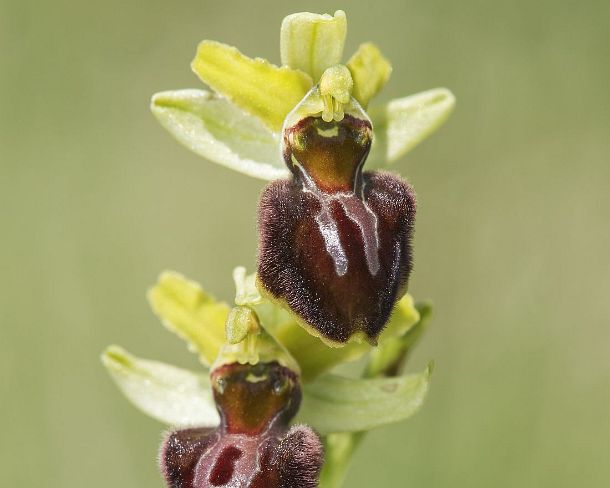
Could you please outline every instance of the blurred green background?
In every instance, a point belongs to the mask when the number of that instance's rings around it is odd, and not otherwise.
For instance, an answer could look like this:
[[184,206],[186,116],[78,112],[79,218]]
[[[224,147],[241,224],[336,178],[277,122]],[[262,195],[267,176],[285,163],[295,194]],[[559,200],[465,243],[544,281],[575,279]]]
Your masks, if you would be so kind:
[[158,90],[201,86],[188,67],[198,41],[207,37],[237,45],[247,54],[279,61],[279,25],[284,15],[297,11],[331,12],[344,7],[349,17],[348,55],[365,39],[377,42],[396,68],[382,100],[445,85],[456,93],[459,106],[447,125],[395,167],[415,184],[419,198],[415,272],[410,290],[418,299],[433,299],[437,314],[409,369],[417,370],[433,357],[437,365],[427,406],[409,422],[374,431],[358,454],[346,486],[473,487],[610,487],[610,105],[607,90],[610,79],[610,2],[550,1],[417,0],[348,3],[259,1],[208,2],[194,1],[103,2],[0,0],[0,411],[1,415],[0,456],[2,487],[161,487],[154,458],[163,426],[141,415],[123,399],[98,362],[99,352],[114,341],[140,355],[190,367],[198,365],[180,341],[164,330],[150,312],[143,294],[164,268],[182,271],[225,300],[232,297],[231,269],[237,264],[254,265],[256,202],[263,183],[201,160],[173,141],[148,112],[149,97]]

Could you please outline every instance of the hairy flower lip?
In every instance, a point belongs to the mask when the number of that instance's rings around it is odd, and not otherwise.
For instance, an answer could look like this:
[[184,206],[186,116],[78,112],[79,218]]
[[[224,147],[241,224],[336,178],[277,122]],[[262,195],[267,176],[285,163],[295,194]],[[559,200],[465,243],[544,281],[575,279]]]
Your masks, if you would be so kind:
[[[406,290],[406,285],[411,269],[411,242],[416,206],[413,191],[406,182],[389,173],[365,172],[363,176],[364,188],[362,201],[355,194],[349,198],[367,205],[377,220],[379,266],[373,274],[364,243],[365,237],[357,223],[365,222],[363,215],[356,212],[355,220],[351,218],[341,203],[333,202],[329,214],[335,227],[330,238],[324,238],[324,230],[316,219],[324,205],[314,193],[304,191],[296,180],[279,180],[267,186],[259,203],[259,255],[258,274],[262,289],[275,299],[285,303],[301,320],[332,345],[341,345],[360,332],[368,342],[374,344],[390,316],[394,304]],[[329,241],[336,243],[340,249],[334,253]]]

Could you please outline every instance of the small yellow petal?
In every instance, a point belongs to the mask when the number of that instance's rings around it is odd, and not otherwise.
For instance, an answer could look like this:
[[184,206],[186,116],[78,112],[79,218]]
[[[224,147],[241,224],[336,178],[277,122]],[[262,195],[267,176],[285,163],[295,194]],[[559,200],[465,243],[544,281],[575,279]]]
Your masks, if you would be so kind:
[[386,327],[381,334],[379,342],[381,343],[387,339],[394,337],[400,337],[407,333],[420,319],[420,315],[415,306],[414,300],[410,294],[405,294],[397,303],[390,319]]
[[213,41],[204,41],[199,44],[197,53],[191,65],[194,72],[213,89],[247,112],[259,118],[274,131],[279,132],[286,116],[306,94],[313,83],[308,75],[300,71],[286,67],[278,67],[260,58],[253,59],[246,56],[233,47]]
[[206,365],[212,364],[225,341],[225,325],[229,312],[229,308],[225,303],[217,301],[202,290],[197,283],[188,280],[179,274],[172,272],[164,272],[160,277],[158,283],[148,292],[148,298],[153,310],[167,328],[185,340],[192,351],[198,353],[202,363]]
[[358,49],[348,62],[347,65],[352,75],[354,82],[353,96],[358,100],[363,107],[366,107],[371,99],[378,93],[388,80],[391,74],[392,68],[390,63],[387,59],[383,57],[379,49],[373,43],[363,43]]

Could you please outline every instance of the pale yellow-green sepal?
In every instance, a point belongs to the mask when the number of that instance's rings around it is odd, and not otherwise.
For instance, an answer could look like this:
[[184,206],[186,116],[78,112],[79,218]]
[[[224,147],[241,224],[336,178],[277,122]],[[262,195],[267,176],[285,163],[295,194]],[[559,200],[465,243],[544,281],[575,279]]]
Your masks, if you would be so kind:
[[297,417],[297,422],[307,423],[323,435],[339,432],[361,432],[408,418],[420,409],[428,392],[432,368],[430,364],[424,371],[417,374],[387,378],[363,379],[346,378],[331,374],[323,376],[303,387],[303,401]]
[[159,92],[153,96],[151,102],[151,110],[160,123],[182,144],[195,153],[213,162],[253,177],[269,180],[285,177],[288,171],[278,152],[279,136],[273,132],[259,119],[248,114],[231,103],[225,98],[209,91],[192,89]]
[[451,113],[455,105],[455,97],[447,88],[437,88],[392,101],[381,107],[374,107],[369,113],[373,122],[375,137],[371,151],[367,161],[368,168],[381,167],[396,160],[411,150],[444,123]]
[[132,404],[151,417],[174,427],[216,427],[219,423],[219,418],[213,398],[208,371],[197,373],[159,362],[141,359],[130,354],[118,346],[109,346],[102,355],[102,362],[117,385]]
[[313,83],[308,74],[288,67],[278,67],[261,58],[249,58],[233,47],[213,41],[204,41],[199,44],[197,53],[191,65],[194,72],[213,89],[247,112],[259,118],[275,132],[280,132],[285,117],[296,104],[301,100],[311,87]]
[[369,102],[382,88],[387,83],[392,71],[392,67],[390,63],[381,53],[377,46],[372,43],[365,43],[360,45],[358,49],[348,62],[347,66],[351,73],[354,81],[353,95],[363,107],[367,107]]
[[332,16],[327,14],[323,15],[305,12],[293,14],[284,18],[281,28],[280,45],[282,64],[307,73],[316,81],[320,79],[323,72],[329,67],[341,62],[347,30],[347,22],[345,12],[339,10]]
[[197,283],[188,280],[178,273],[172,272],[164,272],[160,277],[158,283],[148,291],[148,298],[153,310],[167,328],[178,335],[186,341],[191,351],[198,353],[202,364],[209,365],[213,363],[225,341],[225,324],[230,310],[227,304],[217,301],[201,289]]

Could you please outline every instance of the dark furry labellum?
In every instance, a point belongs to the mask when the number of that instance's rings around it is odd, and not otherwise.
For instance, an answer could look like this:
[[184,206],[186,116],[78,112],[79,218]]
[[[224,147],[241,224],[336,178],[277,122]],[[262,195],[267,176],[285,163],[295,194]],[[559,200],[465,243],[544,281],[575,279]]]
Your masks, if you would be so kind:
[[306,117],[291,125],[286,124],[283,135],[283,157],[292,174],[292,179],[275,181],[266,187],[259,203],[259,251],[258,274],[260,283],[268,293],[289,306],[315,334],[332,343],[345,343],[354,333],[362,333],[369,342],[374,343],[388,320],[395,302],[405,291],[411,268],[411,239],[416,207],[413,191],[405,181],[389,173],[361,171],[372,141],[372,126],[363,111],[353,115],[347,113],[341,121],[324,122],[320,117]]
[[222,421],[218,428],[190,428],[169,433],[163,442],[160,455],[161,470],[170,488],[316,488],[323,460],[323,449],[317,434],[306,426],[294,426],[289,429],[289,422],[297,412],[300,403],[301,393],[297,376],[290,370],[276,363],[260,363],[254,366],[235,363],[219,367],[212,373],[213,393]]

